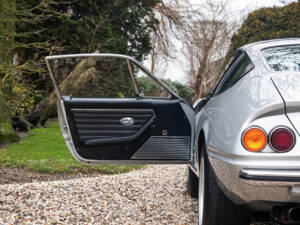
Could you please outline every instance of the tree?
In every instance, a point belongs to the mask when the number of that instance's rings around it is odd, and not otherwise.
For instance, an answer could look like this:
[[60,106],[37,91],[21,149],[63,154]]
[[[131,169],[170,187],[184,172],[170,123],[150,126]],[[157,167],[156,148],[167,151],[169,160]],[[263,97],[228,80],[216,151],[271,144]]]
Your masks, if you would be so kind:
[[181,82],[176,81],[172,81],[169,79],[163,79],[162,81],[168,85],[176,94],[182,98],[186,99],[191,105],[193,102],[194,95],[194,91],[188,86],[180,83]]
[[16,138],[17,137],[12,127],[11,123],[12,105],[10,99],[12,97],[13,87],[13,82],[12,82],[14,74],[13,58],[14,54],[13,50],[14,48],[15,22],[14,18],[15,14],[15,2],[12,0],[0,0],[0,116],[0,143],[6,142]]
[[[15,44],[9,50],[1,51],[1,54],[9,53],[11,60],[14,56],[15,64],[14,76],[9,76],[11,78],[11,93],[7,97],[7,102],[12,106],[12,110],[8,111],[9,116],[17,115],[19,117],[26,116],[31,122],[36,122],[35,118],[31,121],[32,109],[40,102],[51,94],[53,90],[44,61],[44,57],[48,55],[58,54],[81,53],[93,52],[97,50],[103,53],[110,52],[130,55],[141,61],[151,50],[151,46],[149,34],[151,30],[152,22],[146,18],[152,13],[152,8],[158,0],[142,1],[135,0],[131,1],[127,0],[123,1],[117,0],[91,0],[83,1],[65,0],[61,1],[35,0],[16,0],[16,12],[11,14],[16,16],[10,20],[12,29],[15,29],[14,36]],[[7,13],[5,8],[1,6],[1,13]],[[41,109],[42,105],[48,105],[43,103],[36,108]],[[7,1],[1,0],[1,4]],[[2,120],[9,121],[7,118]],[[5,43],[4,46],[10,46]]]
[[232,41],[229,52],[227,54],[227,59],[233,54],[236,49],[246,44],[253,42],[271,39],[283,38],[296,37],[300,37],[300,1],[298,1],[282,7],[264,8],[255,11],[249,14],[247,18],[243,23],[241,27],[236,34],[232,36]]
[[[187,65],[187,73],[190,78],[190,85],[194,90],[194,100],[200,97],[205,93],[218,77],[220,68],[215,66],[217,62],[223,64],[220,61],[224,56],[229,45],[230,38],[237,26],[237,24],[230,20],[231,13],[226,7],[228,1],[215,1],[207,0],[203,3],[195,6],[186,1],[177,0],[167,4],[162,3],[156,6],[155,17],[159,22],[155,27],[152,38],[154,47],[152,61],[152,69],[155,69],[154,64],[174,59],[174,54],[169,50],[178,42],[182,44],[180,56]],[[160,50],[157,52],[157,48]]]
[[[20,22],[18,29],[21,33],[31,30],[32,35],[30,34],[27,39],[19,38],[18,41],[23,44],[29,43],[33,40],[38,43],[44,43],[46,40],[50,45],[44,49],[39,49],[34,46],[26,49],[22,48],[23,56],[23,64],[28,62],[32,65],[38,61],[42,61],[35,66],[41,72],[35,75],[37,82],[36,90],[42,90],[46,88],[46,97],[52,90],[52,85],[49,85],[49,79],[43,79],[45,69],[43,60],[43,56],[48,54],[85,53],[97,51],[104,53],[116,53],[130,55],[134,57],[138,60],[142,60],[151,49],[149,34],[150,32],[151,22],[145,16],[152,13],[152,7],[157,1],[141,1],[97,0],[77,1],[67,0],[60,2],[52,1],[45,5],[43,1],[34,0],[32,4],[28,6],[28,1],[19,0],[24,5],[35,15],[48,15],[49,11],[57,13],[50,15],[43,20],[36,20],[29,18],[28,22]],[[32,122],[36,122],[37,114],[35,110],[27,118]],[[37,57],[32,63],[32,55]],[[28,78],[32,80],[32,72]],[[41,109],[40,104],[35,109]],[[40,2],[36,7],[34,5]],[[54,115],[46,113],[50,116]],[[42,105],[45,105],[43,101]]]
[[[152,78],[146,77],[138,77],[137,79],[138,87],[141,92],[146,93],[147,96],[151,96],[162,97],[164,97],[160,95],[163,94],[162,87],[151,79]],[[172,89],[176,94],[182,98],[186,99],[188,102],[192,103],[193,95],[193,90],[186,85],[184,85],[176,81],[172,81],[169,79],[162,79],[163,82],[168,85],[168,87]]]

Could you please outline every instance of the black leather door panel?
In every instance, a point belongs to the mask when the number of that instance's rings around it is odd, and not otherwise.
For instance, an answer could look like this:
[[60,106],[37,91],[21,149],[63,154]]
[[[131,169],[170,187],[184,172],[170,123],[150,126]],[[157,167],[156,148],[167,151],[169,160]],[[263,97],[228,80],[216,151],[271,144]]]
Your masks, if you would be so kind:
[[[181,99],[100,99],[63,97],[67,118],[75,148],[78,154],[85,159],[100,160],[143,160],[144,155],[147,154],[147,160],[159,160],[159,143],[154,144],[155,150],[151,151],[151,141],[145,145],[144,144],[153,137],[161,137],[161,140],[165,140],[162,153],[161,154],[169,156],[161,158],[165,160],[181,160],[185,161],[189,159],[190,147],[191,126],[181,106]],[[135,122],[130,126],[121,124],[120,120],[125,117],[131,117]],[[182,141],[177,145],[168,151],[167,143],[170,142],[170,147],[176,140],[185,140],[184,144]],[[134,154],[141,150],[137,155]]]
[[[154,118],[153,110],[145,109],[78,109],[71,109],[71,119],[75,125],[78,136],[79,141],[84,145],[88,146],[106,144],[110,142],[115,143],[129,141],[134,138],[151,124],[149,121]],[[133,123],[129,125],[121,123],[122,118],[128,118],[132,119]],[[124,138],[128,136],[128,139]]]

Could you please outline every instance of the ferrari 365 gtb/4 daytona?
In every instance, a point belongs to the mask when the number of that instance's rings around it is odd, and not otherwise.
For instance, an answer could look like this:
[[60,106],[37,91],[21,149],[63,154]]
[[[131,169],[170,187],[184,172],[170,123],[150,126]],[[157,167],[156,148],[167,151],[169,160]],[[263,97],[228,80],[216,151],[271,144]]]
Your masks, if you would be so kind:
[[[283,224],[300,224],[300,145],[299,141],[300,125],[300,38],[256,42],[246,45],[236,51],[219,81],[207,97],[197,100],[192,107],[186,100],[181,98],[168,86],[152,75],[150,71],[134,59],[128,56],[113,54],[83,54],[48,56],[46,60],[58,99],[58,116],[63,136],[70,151],[77,160],[84,163],[120,163],[124,164],[143,163],[166,164],[171,163],[188,164],[188,192],[199,200],[199,225],[242,225],[250,224],[251,216],[270,211],[271,219]],[[146,80],[156,86],[160,91],[150,91],[145,84]],[[108,87],[112,80],[120,83],[120,91],[115,87]],[[121,91],[121,86],[129,82],[133,84]]]

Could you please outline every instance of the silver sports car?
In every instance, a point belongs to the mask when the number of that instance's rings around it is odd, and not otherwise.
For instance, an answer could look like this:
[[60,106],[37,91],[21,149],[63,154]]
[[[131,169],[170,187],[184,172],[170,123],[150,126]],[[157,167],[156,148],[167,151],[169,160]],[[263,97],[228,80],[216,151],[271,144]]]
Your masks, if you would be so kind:
[[[47,56],[46,61],[58,100],[58,115],[63,136],[70,151],[77,160],[84,163],[123,163],[188,164],[188,192],[199,200],[199,225],[249,225],[252,217],[263,217],[279,223],[290,224],[300,224],[300,146],[299,142],[300,126],[300,38],[258,42],[246,45],[236,51],[220,80],[208,96],[197,100],[192,107],[186,100],[181,98],[170,88],[158,79],[146,68],[134,59],[128,56],[113,54],[84,54]],[[108,87],[112,79],[114,83],[127,84],[121,91],[116,87]],[[155,91],[148,89],[152,84],[156,87]]]

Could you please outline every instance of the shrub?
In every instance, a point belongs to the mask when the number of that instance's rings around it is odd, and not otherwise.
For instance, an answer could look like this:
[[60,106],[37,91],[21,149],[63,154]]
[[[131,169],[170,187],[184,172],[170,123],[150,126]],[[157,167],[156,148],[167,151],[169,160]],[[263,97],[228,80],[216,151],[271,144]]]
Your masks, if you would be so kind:
[[235,35],[233,35],[231,45],[226,57],[229,58],[234,52],[238,48],[246,44],[253,42],[271,39],[286,38],[296,37],[300,37],[300,0],[290,4],[283,7],[263,8],[255,11],[249,14],[247,18],[243,23],[241,27]]

